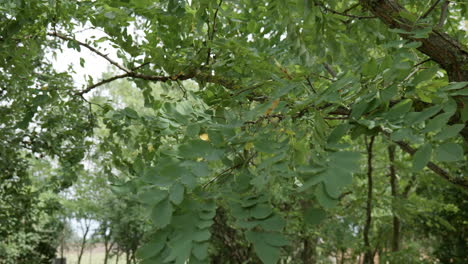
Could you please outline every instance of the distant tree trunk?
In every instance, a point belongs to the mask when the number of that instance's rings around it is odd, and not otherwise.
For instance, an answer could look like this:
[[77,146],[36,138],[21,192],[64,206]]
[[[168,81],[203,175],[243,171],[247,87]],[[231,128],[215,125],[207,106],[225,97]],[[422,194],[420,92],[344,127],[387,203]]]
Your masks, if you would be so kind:
[[117,249],[116,254],[116,260],[115,264],[118,264],[119,262],[120,251],[118,247]]
[[105,251],[104,254],[104,264],[108,264],[108,261],[110,253],[114,245],[114,242],[111,242],[112,236],[112,231],[111,231],[107,222],[104,222],[104,227],[103,225],[102,233],[104,240]]
[[389,160],[390,164],[389,168],[390,172],[390,178],[391,192],[393,200],[392,204],[393,204],[392,208],[393,220],[392,248],[392,252],[396,252],[399,251],[400,233],[400,221],[399,217],[395,214],[395,207],[394,205],[398,196],[398,181],[394,164],[395,154],[395,147],[396,146],[392,145],[388,147]]
[[303,250],[301,254],[301,258],[303,263],[306,264],[314,264],[318,261],[316,259],[317,255],[316,246],[317,248],[318,237],[314,235],[315,236],[307,236],[303,238]]
[[370,142],[368,142],[366,137],[366,145],[368,156],[367,162],[368,168],[367,176],[368,184],[366,210],[366,219],[363,232],[363,237],[365,249],[364,259],[363,264],[372,264],[374,263],[372,250],[370,246],[369,237],[369,232],[371,227],[372,215],[372,203],[373,181],[372,177],[373,169],[372,165],[373,153],[373,147],[375,136],[370,136]]
[[126,258],[126,264],[131,264],[131,259],[130,250],[126,250],[125,252]]
[[[84,219],[84,227],[82,223],[82,229],[84,229],[84,233],[82,239],[80,249],[78,256],[78,259],[77,264],[81,264],[82,256],[83,256],[87,240],[87,236],[90,230],[91,222],[90,220],[86,219]],[[81,225],[81,220],[80,223]]]

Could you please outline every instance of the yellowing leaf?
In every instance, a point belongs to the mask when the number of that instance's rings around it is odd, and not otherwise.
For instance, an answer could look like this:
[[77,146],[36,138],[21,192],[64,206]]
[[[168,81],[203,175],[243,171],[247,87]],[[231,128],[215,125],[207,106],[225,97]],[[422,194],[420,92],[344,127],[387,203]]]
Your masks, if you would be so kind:
[[266,110],[265,115],[268,115],[277,107],[279,103],[279,99],[277,99],[273,101],[271,107],[270,107]]
[[201,140],[205,141],[209,141],[209,137],[207,133],[202,133],[204,134],[200,134],[200,136],[199,136]]

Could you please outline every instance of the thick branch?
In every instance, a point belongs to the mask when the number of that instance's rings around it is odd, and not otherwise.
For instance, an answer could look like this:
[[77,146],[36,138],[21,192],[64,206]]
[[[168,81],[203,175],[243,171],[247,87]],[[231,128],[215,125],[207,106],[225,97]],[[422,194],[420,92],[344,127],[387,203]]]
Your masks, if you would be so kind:
[[[417,38],[412,34],[399,34],[404,38],[414,41],[418,41],[422,43],[418,50],[427,55],[447,71],[450,81],[468,81],[468,52],[466,47],[437,28],[433,28],[426,38]],[[394,0],[360,0],[361,5],[365,7],[391,28],[396,28],[409,32],[424,28],[421,26],[414,26],[415,22],[401,16],[402,13],[410,13]]]

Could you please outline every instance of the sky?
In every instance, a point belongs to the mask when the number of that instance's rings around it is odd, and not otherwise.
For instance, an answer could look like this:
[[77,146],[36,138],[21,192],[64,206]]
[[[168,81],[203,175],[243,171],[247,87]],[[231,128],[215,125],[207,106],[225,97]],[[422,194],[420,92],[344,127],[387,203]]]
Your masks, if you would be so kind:
[[[89,75],[95,80],[100,80],[103,73],[112,70],[116,70],[116,67],[112,65],[106,60],[98,55],[83,47],[82,47],[80,52],[67,47],[67,43],[63,40],[62,53],[57,53],[57,57],[53,57],[51,52],[49,53],[48,58],[52,62],[55,69],[60,72],[68,71],[69,66],[71,65],[75,72],[71,74],[77,88],[82,88],[86,83],[86,76]],[[87,28],[83,28],[76,30],[75,39],[85,42],[85,40],[94,38],[98,39],[107,35],[103,32],[99,30]],[[122,61],[116,56],[117,52],[108,42],[104,42],[99,46],[99,50],[115,61],[120,62]],[[80,58],[84,58],[85,62],[84,67],[80,66]]]

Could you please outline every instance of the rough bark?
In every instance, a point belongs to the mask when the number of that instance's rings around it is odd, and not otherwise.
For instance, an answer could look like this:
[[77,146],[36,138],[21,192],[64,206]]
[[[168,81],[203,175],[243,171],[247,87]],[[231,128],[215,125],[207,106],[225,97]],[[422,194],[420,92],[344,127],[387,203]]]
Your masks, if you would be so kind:
[[[430,57],[434,61],[438,63],[442,68],[446,70],[450,81],[458,82],[468,80],[468,49],[456,40],[451,37],[435,25],[427,38],[416,38],[411,34],[399,34],[404,38],[409,40],[418,41],[422,43],[418,50]],[[401,16],[402,13],[410,13],[395,0],[360,0],[361,5],[368,9],[374,15],[391,28],[401,29],[410,32],[424,27],[423,26],[415,25],[414,21],[411,21]]]

